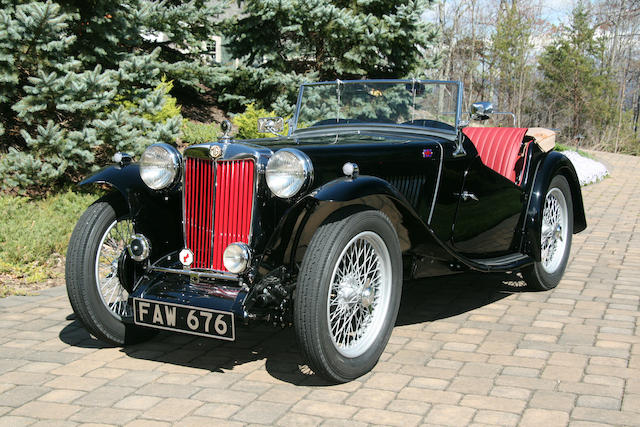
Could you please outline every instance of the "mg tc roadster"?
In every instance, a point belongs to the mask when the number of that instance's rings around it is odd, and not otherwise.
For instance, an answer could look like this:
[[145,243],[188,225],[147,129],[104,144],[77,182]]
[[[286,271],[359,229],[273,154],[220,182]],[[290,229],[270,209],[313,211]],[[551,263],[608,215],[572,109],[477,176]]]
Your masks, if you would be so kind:
[[343,81],[302,84],[287,136],[279,134],[284,126],[283,118],[260,118],[258,128],[276,137],[252,140],[235,140],[229,136],[229,124],[220,140],[187,147],[182,153],[168,144],[153,144],[134,163],[130,155],[116,153],[115,163],[82,182],[108,184],[115,190],[91,205],[79,220],[69,243],[66,267],[67,292],[73,309],[93,336],[117,346],[145,340],[160,329],[234,341],[237,323],[262,320],[281,325],[293,325],[300,349],[314,372],[334,382],[350,381],[372,370],[387,344],[398,313],[403,281],[472,270],[483,272],[520,272],[531,290],[548,290],[559,284],[568,260],[573,234],[586,229],[584,206],[575,170],[566,157],[554,150],[555,133],[541,128],[477,127],[493,113],[490,103],[475,103],[470,112],[462,112],[462,83],[454,81],[388,80]]

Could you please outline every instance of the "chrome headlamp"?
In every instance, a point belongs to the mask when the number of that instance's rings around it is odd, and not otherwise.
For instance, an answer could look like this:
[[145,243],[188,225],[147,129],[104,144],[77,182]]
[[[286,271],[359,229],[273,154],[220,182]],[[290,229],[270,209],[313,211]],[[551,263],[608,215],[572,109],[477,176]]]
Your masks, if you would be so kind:
[[154,190],[159,190],[167,188],[176,182],[180,171],[181,163],[181,157],[179,152],[173,147],[167,144],[161,143],[155,144],[148,147],[141,156],[139,165],[140,169],[140,176],[147,186]]
[[278,151],[269,159],[266,168],[266,181],[269,188],[277,197],[284,198],[290,198],[296,194],[307,184],[312,180],[313,174],[313,167],[311,161],[308,156],[299,150],[286,148]]

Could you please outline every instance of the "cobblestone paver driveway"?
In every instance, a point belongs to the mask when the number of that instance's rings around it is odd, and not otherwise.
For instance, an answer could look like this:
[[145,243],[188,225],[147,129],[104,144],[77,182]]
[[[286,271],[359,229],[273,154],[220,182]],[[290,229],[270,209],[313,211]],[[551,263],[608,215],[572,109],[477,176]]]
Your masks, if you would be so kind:
[[302,425],[463,425],[472,423],[498,425],[640,425],[640,158],[597,153],[613,172],[609,179],[584,189],[589,229],[574,237],[573,256],[564,280],[552,292],[525,292],[516,276],[468,274],[410,284],[405,288],[400,318],[382,360],[371,374],[351,383],[330,387],[301,367],[292,332],[263,326],[240,329],[235,344],[164,333],[145,344],[124,349],[110,348],[91,338],[74,318],[63,289],[57,288],[32,297],[10,297],[0,301],[0,425],[72,425],[86,423],[126,425],[224,425],[259,424]]

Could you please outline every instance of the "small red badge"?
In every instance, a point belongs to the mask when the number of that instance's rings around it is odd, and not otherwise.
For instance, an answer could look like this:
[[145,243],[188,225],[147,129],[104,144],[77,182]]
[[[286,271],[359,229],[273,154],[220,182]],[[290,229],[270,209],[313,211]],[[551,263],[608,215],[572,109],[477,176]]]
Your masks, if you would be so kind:
[[193,254],[189,249],[185,248],[180,251],[179,256],[180,262],[185,266],[190,266],[193,262]]

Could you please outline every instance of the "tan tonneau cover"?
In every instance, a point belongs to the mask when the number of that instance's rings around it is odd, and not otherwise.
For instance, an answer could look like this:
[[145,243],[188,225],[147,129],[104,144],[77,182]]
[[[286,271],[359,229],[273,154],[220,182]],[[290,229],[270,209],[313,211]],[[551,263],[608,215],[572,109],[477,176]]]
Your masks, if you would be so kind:
[[552,150],[555,146],[555,142],[556,134],[554,131],[544,128],[529,128],[525,135],[534,138],[534,142],[539,146],[542,151],[547,152]]

